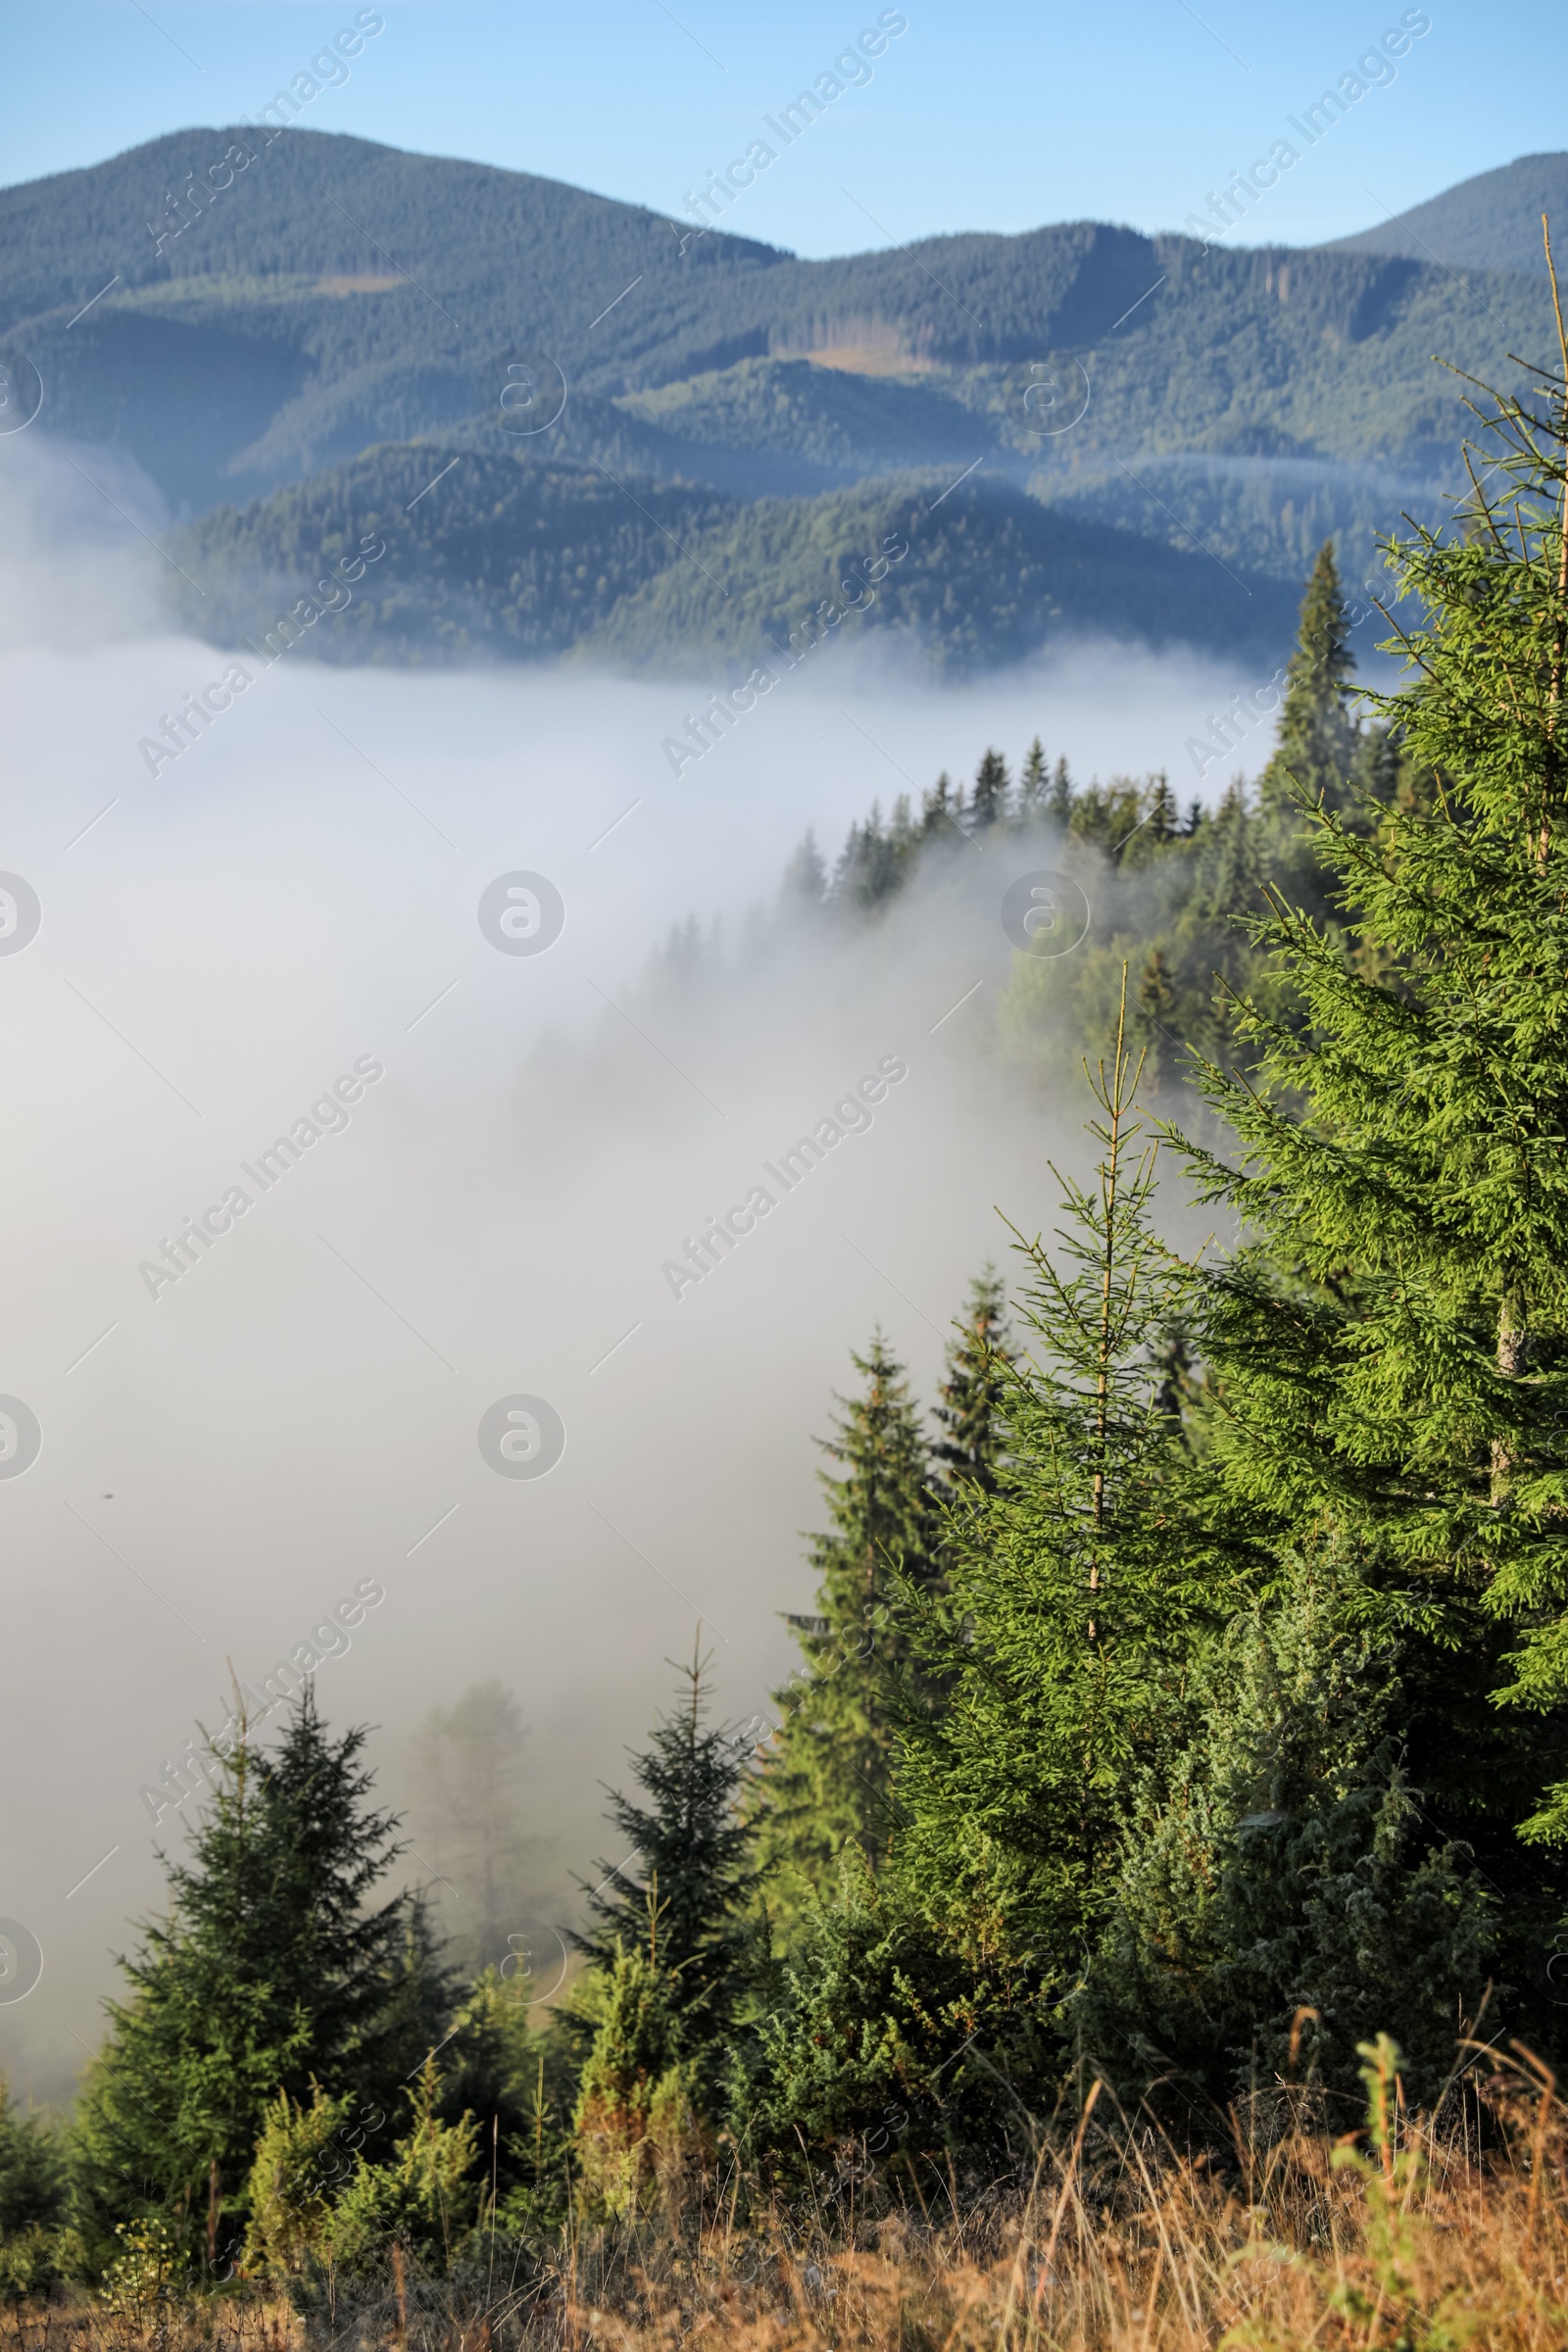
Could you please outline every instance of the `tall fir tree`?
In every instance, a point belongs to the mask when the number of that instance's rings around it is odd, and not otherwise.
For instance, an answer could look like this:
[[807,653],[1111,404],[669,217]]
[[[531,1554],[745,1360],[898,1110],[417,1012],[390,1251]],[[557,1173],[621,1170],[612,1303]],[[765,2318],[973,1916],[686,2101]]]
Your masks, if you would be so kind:
[[971,825],[976,830],[983,830],[1005,818],[1009,811],[1010,783],[1004,758],[994,749],[987,748],[977,770],[971,806]]
[[524,1832],[519,1804],[526,1732],[515,1701],[497,1679],[469,1687],[453,1706],[431,1709],[413,1744],[417,1771],[421,1846],[427,1823],[433,1862],[452,1894],[448,1938],[469,1977],[505,1961],[510,1938],[537,1909],[529,1886],[533,1843]]
[[947,1514],[949,1572],[941,1593],[904,1592],[925,1668],[947,1686],[948,1704],[933,1716],[911,1708],[904,1726],[897,1792],[905,1816],[897,1857],[926,1907],[986,1966],[1032,1966],[1066,1985],[1082,1964],[1110,1895],[1118,1835],[1135,1779],[1181,1717],[1180,1687],[1188,1650],[1221,1604],[1208,1547],[1197,1539],[1171,1485],[1184,1459],[1158,1399],[1160,1342],[1189,1285],[1186,1271],[1154,1237],[1151,1213],[1156,1156],[1135,1105],[1140,1070],[1126,1043],[1125,979],[1114,1055],[1090,1081],[1102,1115],[1089,1128],[1103,1155],[1093,1187],[1062,1179],[1067,1218],[1056,1264],[1040,1240],[1019,1244],[1030,1273],[1020,1311],[1039,1348],[1007,1382],[1004,1451],[995,1492]]
[[450,1949],[437,1931],[425,1890],[415,1888],[402,1896],[398,1943],[384,1978],[383,2001],[373,2033],[368,2034],[354,2069],[358,2085],[392,2110],[400,2090],[429,2052],[445,2039],[459,1987],[460,1972],[450,1964]]
[[610,1818],[626,1854],[618,1862],[599,1864],[600,1883],[586,1890],[591,1926],[574,1939],[596,1966],[612,1971],[618,1953],[641,1952],[664,1988],[662,1998],[679,2026],[689,2053],[726,2035],[742,1989],[748,1942],[744,1915],[759,1879],[750,1861],[751,1833],[738,1817],[737,1802],[751,1753],[730,1731],[710,1724],[710,1663],[695,1650],[691,1666],[681,1669],[681,1704],[656,1723],[648,1748],[632,1758],[634,1779],[648,1801],[642,1804],[611,1791]]
[[1276,748],[1259,780],[1263,810],[1294,828],[1301,801],[1343,810],[1353,802],[1362,736],[1348,708],[1353,689],[1354,659],[1349,646],[1349,625],[1331,540],[1319,549],[1301,606],[1297,646],[1288,667]]
[[1031,742],[1020,773],[1016,818],[1021,825],[1028,826],[1038,822],[1047,810],[1049,788],[1049,771],[1041,738],[1037,735]]
[[1134,1026],[1147,1054],[1146,1086],[1152,1098],[1172,1075],[1174,1036],[1172,1025],[1178,1006],[1177,990],[1162,948],[1157,942],[1152,949],[1138,983]]
[[1074,792],[1067,761],[1064,756],[1059,756],[1053,771],[1052,785],[1048,806],[1050,816],[1065,830],[1070,820],[1073,807]]
[[785,867],[780,890],[781,906],[791,913],[821,911],[829,884],[827,870],[811,830],[808,830]]
[[1561,737],[1568,622],[1567,387],[1560,375],[1494,402],[1489,455],[1504,490],[1476,493],[1476,528],[1391,543],[1390,562],[1420,616],[1400,637],[1416,683],[1381,706],[1435,787],[1380,811],[1378,832],[1326,805],[1317,831],[1332,893],[1358,952],[1281,899],[1258,936],[1290,1003],[1253,993],[1238,1019],[1256,1071],[1246,1086],[1209,1066],[1202,1092],[1239,1141],[1234,1161],[1185,1146],[1202,1189],[1240,1218],[1244,1246],[1207,1282],[1199,1342],[1224,1403],[1213,1457],[1235,1508],[1311,1557],[1327,1544],[1357,1567],[1355,1607],[1399,1639],[1405,1769],[1433,1842],[1466,1841],[1499,1897],[1499,1969],[1528,2032],[1553,2034],[1538,1958],[1568,1894],[1568,775]]
[[941,1490],[954,1500],[960,1500],[965,1492],[994,1493],[1004,1446],[1003,1404],[1011,1359],[1007,1333],[1005,1285],[989,1264],[973,1282],[956,1337],[948,1344],[945,1374],[935,1415],[940,1433],[931,1449]]
[[852,825],[832,879],[826,903],[838,912],[871,913],[897,893],[902,882],[912,840],[906,804],[899,803],[891,829],[884,831],[880,804],[874,801],[866,821]]
[[303,2101],[316,2081],[328,2095],[350,2089],[392,2106],[391,2068],[407,2045],[388,2027],[408,1926],[404,1900],[369,1901],[399,1853],[395,1818],[372,1807],[361,1729],[331,1740],[320,1722],[309,1681],[277,1748],[266,1751],[241,1732],[227,1755],[210,1759],[217,1793],[194,1825],[188,1860],[169,1862],[170,1915],[144,1927],[141,1951],[122,1963],[130,1997],[110,2004],[111,2032],[87,2078],[78,2126],[87,2231],[101,2245],[113,2221],[158,2210],[209,2263],[243,2207],[253,2149],[269,2103],[280,2089]]
[[784,1909],[796,1908],[807,1888],[826,1886],[835,1857],[850,1838],[873,1855],[885,1850],[892,1829],[890,1784],[894,1732],[892,1679],[907,1661],[907,1650],[889,1605],[897,1576],[924,1587],[937,1576],[925,1438],[901,1366],[876,1334],[865,1356],[851,1356],[864,1390],[845,1400],[833,1437],[818,1443],[844,1475],[820,1474],[832,1526],[812,1540],[810,1557],[819,1579],[817,1613],[789,1619],[804,1656],[793,1683],[774,1695],[780,1719],[748,1806],[759,1830],[759,1857]]
[[1264,882],[1270,871],[1271,831],[1250,804],[1245,783],[1240,777],[1227,788],[1216,809],[1195,839],[1196,868],[1185,940],[1193,978],[1214,1005],[1201,1030],[1231,1042],[1230,995],[1253,980],[1257,960],[1246,928],[1265,910]]

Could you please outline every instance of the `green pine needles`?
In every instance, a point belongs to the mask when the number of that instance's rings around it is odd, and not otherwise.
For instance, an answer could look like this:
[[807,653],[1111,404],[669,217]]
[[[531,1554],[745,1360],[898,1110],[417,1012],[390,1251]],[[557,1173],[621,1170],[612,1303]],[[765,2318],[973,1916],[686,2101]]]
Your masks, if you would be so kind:
[[[1207,1288],[1202,1346],[1225,1397],[1219,1452],[1234,1499],[1259,1521],[1333,1543],[1356,1560],[1383,1614],[1469,1656],[1494,1700],[1539,1711],[1537,1765],[1551,1775],[1568,1689],[1568,805],[1561,727],[1568,619],[1565,382],[1536,371],[1536,390],[1478,409],[1491,452],[1457,533],[1390,543],[1389,564],[1419,616],[1398,634],[1416,682],[1403,697],[1378,697],[1414,788],[1352,822],[1322,793],[1305,806],[1343,906],[1356,909],[1341,939],[1276,893],[1255,934],[1294,992],[1291,1012],[1239,1002],[1235,1025],[1256,1064],[1250,1081],[1203,1065],[1199,1085],[1240,1144],[1233,1160],[1183,1145],[1205,1195],[1237,1212],[1245,1245]],[[1555,1787],[1530,1809],[1528,1836],[1568,1837],[1568,1791]]]
[[1092,1186],[1059,1176],[1067,1217],[1055,1260],[1038,1238],[1015,1243],[1028,1270],[1019,1309],[1038,1351],[1022,1365],[992,1359],[1004,1388],[1005,1446],[989,1489],[977,1480],[956,1491],[945,1517],[946,1585],[936,1595],[903,1588],[921,1664],[946,1692],[939,1712],[907,1715],[897,1793],[909,1818],[899,1851],[927,1902],[979,1956],[1032,1956],[1066,1984],[1078,1967],[1107,1887],[1118,1817],[1130,1781],[1165,1733],[1191,1630],[1219,1598],[1200,1541],[1182,1542],[1182,1509],[1169,1488],[1177,1442],[1158,1397],[1160,1346],[1191,1291],[1192,1275],[1155,1236],[1152,1220],[1156,1152],[1135,1107],[1142,1063],[1126,1045],[1125,974],[1115,1053],[1089,1080],[1101,1115],[1089,1127],[1102,1154]]
[[754,1796],[760,1861],[773,1875],[784,1909],[797,1909],[806,1886],[825,1883],[847,1839],[871,1852],[887,1849],[894,1825],[891,1779],[896,1725],[889,1678],[906,1660],[906,1644],[889,1603],[899,1576],[924,1587],[935,1578],[933,1513],[927,1442],[901,1366],[875,1335],[867,1354],[851,1358],[864,1385],[861,1394],[844,1400],[834,1436],[818,1444],[844,1475],[820,1474],[832,1526],[811,1542],[810,1558],[819,1580],[817,1612],[789,1619],[804,1655],[794,1684],[774,1695],[782,1717]]

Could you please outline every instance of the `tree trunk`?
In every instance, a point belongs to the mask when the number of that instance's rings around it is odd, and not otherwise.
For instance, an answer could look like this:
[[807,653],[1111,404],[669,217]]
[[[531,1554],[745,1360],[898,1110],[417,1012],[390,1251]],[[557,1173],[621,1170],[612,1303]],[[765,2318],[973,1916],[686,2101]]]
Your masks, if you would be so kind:
[[[1518,1379],[1525,1369],[1529,1352],[1529,1336],[1516,1298],[1505,1294],[1499,1312],[1496,1361],[1498,1372],[1506,1380]],[[1514,1462],[1510,1442],[1501,1438],[1494,1438],[1491,1456],[1491,1499],[1494,1508],[1505,1500]]]
[[207,2224],[207,2265],[210,2276],[216,2272],[219,2226],[221,2210],[220,2178],[216,2154],[210,2161]]

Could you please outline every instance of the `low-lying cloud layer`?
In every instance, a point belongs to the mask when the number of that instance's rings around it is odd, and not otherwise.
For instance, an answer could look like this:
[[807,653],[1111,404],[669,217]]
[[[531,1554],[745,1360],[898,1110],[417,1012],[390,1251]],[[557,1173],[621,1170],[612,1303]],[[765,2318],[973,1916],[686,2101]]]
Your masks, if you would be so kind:
[[[1036,731],[1081,774],[1167,767],[1184,798],[1183,741],[1252,678],[1096,649],[958,694],[860,683],[844,662],[775,692],[677,783],[660,747],[701,691],[691,680],[631,684],[578,670],[422,678],[275,662],[153,777],[136,746],[220,667],[211,648],[166,637],[104,641],[159,559],[85,529],[33,482],[26,558],[5,603],[11,782],[1,864],[38,894],[37,936],[0,961],[9,1112],[0,1146],[0,1391],[36,1414],[42,1447],[24,1477],[0,1477],[14,1678],[2,1740],[15,1800],[5,1899],[45,1954],[38,1991],[0,2013],[0,2064],[55,2092],[93,2043],[128,1918],[162,1899],[153,1846],[181,1833],[139,1793],[227,1710],[229,1667],[256,1688],[281,1658],[315,1653],[328,1718],[368,1721],[394,1796],[415,1724],[476,1680],[499,1675],[531,1724],[528,1814],[568,1869],[599,1849],[600,1780],[618,1777],[700,1616],[717,1651],[721,1705],[749,1716],[790,1658],[777,1613],[810,1599],[798,1532],[819,1520],[813,1437],[877,1322],[929,1396],[967,1277],[1004,1246],[996,1203],[1031,1229],[1055,1214],[1046,1153],[1073,1148],[1080,1102],[1039,1103],[983,1048],[1011,952],[999,913],[1018,857],[957,845],[930,884],[848,944],[818,926],[748,926],[808,824],[829,853],[871,802],[972,771],[989,742],[1018,759]],[[542,1425],[528,1398],[559,1415],[565,1444],[546,1476],[501,1474],[479,1427],[493,1407],[524,1471]],[[750,1200],[751,1221],[685,1285],[664,1270]],[[649,956],[692,913],[709,944],[643,986]],[[549,907],[530,876],[560,894],[560,935],[530,952]]]

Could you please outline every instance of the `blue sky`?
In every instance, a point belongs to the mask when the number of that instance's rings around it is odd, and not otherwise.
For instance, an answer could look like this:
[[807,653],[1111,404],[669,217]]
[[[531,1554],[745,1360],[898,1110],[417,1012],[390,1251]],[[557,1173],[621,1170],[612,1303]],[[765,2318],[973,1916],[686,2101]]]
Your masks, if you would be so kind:
[[[726,226],[811,255],[856,251],[960,227],[1009,231],[1084,216],[1173,228],[1213,189],[1286,134],[1284,120],[1335,83],[1405,10],[1386,0],[1141,0],[1098,6],[997,0],[909,0],[906,30],[890,42],[869,82],[851,89],[732,207]],[[312,125],[542,173],[678,215],[687,193],[763,133],[760,120],[813,81],[881,11],[869,0],[791,0],[790,6],[737,8],[732,0],[604,0],[544,8],[519,0],[390,0],[348,80],[311,104]],[[12,182],[95,162],[170,129],[254,117],[359,10],[348,0],[6,0],[0,167]],[[1306,243],[1348,232],[1519,154],[1568,145],[1568,9],[1532,0],[1510,10],[1433,0],[1430,31],[1413,43],[1394,81],[1373,89],[1270,193],[1247,241]]]

